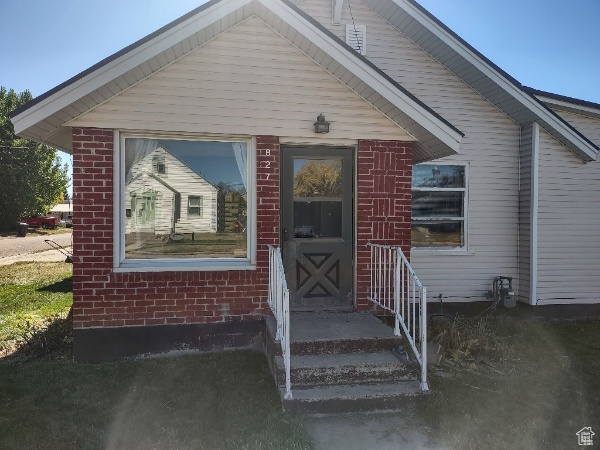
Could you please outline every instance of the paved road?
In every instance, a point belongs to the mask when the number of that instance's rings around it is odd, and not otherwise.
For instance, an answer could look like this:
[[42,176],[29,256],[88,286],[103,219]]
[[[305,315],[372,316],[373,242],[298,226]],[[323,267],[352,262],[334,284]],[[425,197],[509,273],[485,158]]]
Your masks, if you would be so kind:
[[[61,246],[71,246],[71,232],[46,236],[33,236],[29,235],[25,237],[18,237],[14,236],[4,237],[0,237],[0,258],[11,257],[37,252],[50,249],[50,247],[43,241],[46,239],[51,239]],[[60,252],[54,251],[58,254]]]

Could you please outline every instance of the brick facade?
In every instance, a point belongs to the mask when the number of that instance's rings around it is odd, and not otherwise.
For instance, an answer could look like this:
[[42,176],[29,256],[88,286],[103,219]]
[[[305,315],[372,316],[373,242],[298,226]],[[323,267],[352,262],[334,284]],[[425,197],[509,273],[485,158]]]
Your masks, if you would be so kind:
[[366,246],[368,242],[401,246],[406,256],[410,258],[411,228],[411,199],[412,155],[413,145],[409,142],[364,140],[358,143],[357,192],[357,262],[356,266],[357,286],[357,306],[359,310],[371,309],[373,305],[366,300],[370,282],[370,249]]
[[[257,225],[257,243],[256,270],[143,272],[113,273],[113,130],[74,128],[73,133],[73,183],[75,195],[73,220],[74,266],[73,284],[74,302],[73,306],[74,328],[140,326],[209,323],[241,320],[269,314],[267,302],[268,260],[267,244],[279,245],[279,138],[271,136],[256,137],[257,157]],[[392,141],[360,141],[358,146],[357,191],[358,204],[357,217],[357,292],[359,309],[369,309],[366,297],[369,281],[369,251],[366,247],[367,241],[401,245],[408,255],[410,248],[411,180],[412,144]]]
[[137,326],[202,323],[232,321],[260,316],[267,313],[268,252],[266,244],[279,245],[279,141],[277,137],[257,136],[257,243],[256,270],[144,272],[116,273],[112,271],[113,261],[113,130],[74,128],[73,133],[73,183],[75,195],[73,221],[74,267],[73,282],[73,306],[74,328]]

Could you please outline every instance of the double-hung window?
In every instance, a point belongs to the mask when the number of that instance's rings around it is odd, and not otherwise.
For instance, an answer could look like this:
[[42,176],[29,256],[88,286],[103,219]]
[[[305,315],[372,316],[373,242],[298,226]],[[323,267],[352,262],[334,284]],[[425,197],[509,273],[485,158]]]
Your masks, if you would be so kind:
[[433,164],[428,163],[413,166],[412,185],[412,228],[411,235],[412,247],[446,250],[466,250],[467,210],[467,184],[468,166],[463,164]]
[[203,213],[203,196],[188,196],[188,215],[193,215],[197,216],[202,217]]
[[217,140],[171,136],[140,135],[122,133],[116,153],[119,164],[116,197],[120,200],[116,219],[115,268],[127,270],[189,270],[240,269],[253,267],[255,258],[254,194],[254,159],[251,155],[252,142],[248,139],[221,139]]

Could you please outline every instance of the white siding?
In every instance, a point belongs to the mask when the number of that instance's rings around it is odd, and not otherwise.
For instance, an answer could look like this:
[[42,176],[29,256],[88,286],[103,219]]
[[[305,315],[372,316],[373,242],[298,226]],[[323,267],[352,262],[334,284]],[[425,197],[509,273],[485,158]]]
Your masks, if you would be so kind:
[[600,147],[600,119],[574,113],[556,108],[550,108],[568,122],[575,128],[589,139],[596,145]]
[[[599,271],[600,239],[598,235],[600,220],[600,161],[585,164],[544,131],[540,132],[539,196],[538,243],[538,304],[600,302],[600,280]],[[590,132],[589,137],[600,136],[600,122],[594,134]]]
[[[130,233],[140,230],[135,220],[135,211],[131,204],[131,197],[134,192],[140,195],[149,190],[158,192],[156,206],[154,229],[155,234],[170,234],[173,224],[175,201],[175,191],[181,194],[181,212],[179,220],[175,224],[175,231],[179,233],[206,232],[217,232],[217,189],[195,172],[159,146],[132,166],[131,171],[135,177],[133,181],[125,186],[125,202],[126,208],[132,207],[132,217],[126,219],[126,233]],[[203,196],[203,217],[188,214],[188,196]],[[153,174],[153,158],[160,157],[164,158],[166,169],[165,174]],[[155,179],[160,179],[163,183]]]
[[331,123],[330,134],[319,136],[325,139],[381,139],[414,140],[403,130],[267,26],[256,17],[251,17],[232,29],[134,86],[125,92],[69,123],[72,126],[206,133],[253,135],[257,134],[299,138],[315,138],[313,125],[318,114],[323,113]]
[[[412,262],[419,277],[426,286],[431,297],[441,295],[450,301],[481,300],[487,290],[491,289],[493,277],[500,275],[515,277],[515,288],[518,287],[518,268],[517,253],[519,197],[519,140],[520,128],[495,107],[359,1],[351,1],[352,13],[355,23],[366,25],[368,45],[366,57],[413,94],[459,129],[465,134],[459,154],[445,159],[443,161],[470,162],[468,232],[468,254],[428,253],[413,251]],[[306,0],[299,6],[341,39],[345,39],[345,25],[351,22],[348,1],[344,2],[341,25],[331,25],[331,2],[327,0]]]

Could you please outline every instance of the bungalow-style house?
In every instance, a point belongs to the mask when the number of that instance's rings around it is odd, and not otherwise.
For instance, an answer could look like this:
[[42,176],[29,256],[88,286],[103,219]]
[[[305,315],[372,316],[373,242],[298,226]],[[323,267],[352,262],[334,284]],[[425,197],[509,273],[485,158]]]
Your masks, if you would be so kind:
[[[600,242],[595,233],[600,219],[600,166],[597,160],[600,142],[600,105],[525,88],[446,27],[413,0],[214,0],[106,59],[12,113],[17,134],[73,153],[74,170],[74,346],[77,359],[99,359],[173,348],[191,338],[213,345],[236,346],[256,329],[252,324],[271,314],[268,304],[269,245],[281,248],[292,310],[358,311],[373,309],[368,299],[371,260],[368,242],[401,247],[428,293],[429,302],[484,302],[496,276],[510,277],[519,303],[532,306],[600,304],[600,278],[597,273]],[[158,148],[162,142],[186,141],[186,157],[215,162],[200,171],[212,185],[239,185],[244,198],[238,232],[218,232],[211,217],[210,232],[230,236],[224,250],[179,255],[164,243],[155,253],[142,256],[129,249],[128,233],[147,204],[136,199],[156,194],[154,217],[165,217],[162,234],[174,228],[176,192],[181,192],[181,213],[196,214],[214,201],[214,194],[181,187],[160,173],[163,156],[167,174],[176,163],[164,146],[160,154],[147,153],[143,175],[135,176],[135,142]],[[200,233],[206,248],[219,244],[207,233]]]

